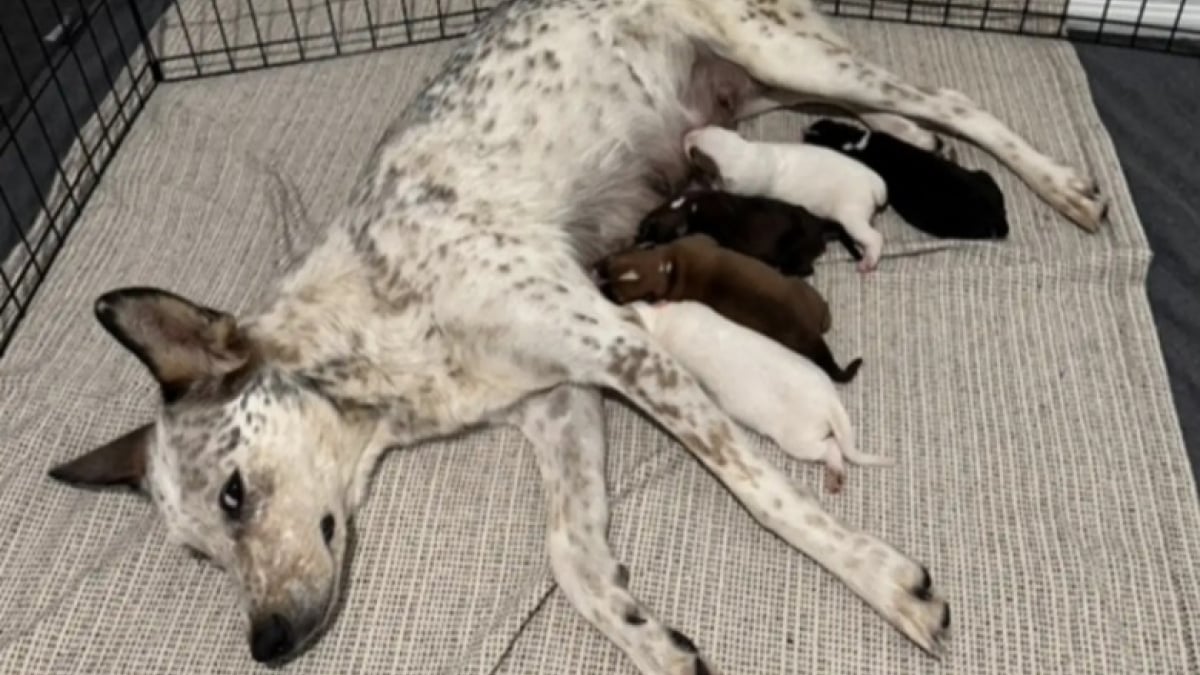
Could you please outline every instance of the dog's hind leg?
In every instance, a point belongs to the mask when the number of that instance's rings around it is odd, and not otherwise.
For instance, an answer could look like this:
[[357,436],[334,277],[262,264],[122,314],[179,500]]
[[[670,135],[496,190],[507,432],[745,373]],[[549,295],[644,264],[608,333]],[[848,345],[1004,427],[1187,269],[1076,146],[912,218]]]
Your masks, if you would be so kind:
[[702,39],[710,50],[744,68],[750,76],[769,88],[789,92],[800,98],[825,102],[867,112],[894,114],[955,134],[988,151],[1020,177],[1039,196],[1087,232],[1098,230],[1107,206],[1094,180],[1082,178],[1075,170],[1040,153],[1006,125],[959,92],[947,89],[932,89],[911,85],[896,75],[860,57],[841,44],[825,39],[825,22],[812,20],[813,10],[808,2],[780,0],[775,9],[764,10],[748,0],[725,0],[706,7],[708,12],[690,17],[692,25],[705,26]]
[[690,639],[665,625],[629,592],[629,569],[616,561],[608,543],[609,506],[605,480],[605,444],[602,403],[599,390],[564,385],[525,400],[513,410],[508,420],[520,428],[533,446],[545,489],[548,528],[546,544],[554,577],[570,603],[596,628],[628,655],[644,675],[689,675],[713,671],[702,664]]
[[[692,375],[648,335],[633,309],[616,307],[604,299],[576,267],[574,274],[547,278],[517,273],[518,285],[481,295],[468,290],[454,300],[460,301],[459,311],[474,321],[476,334],[489,334],[490,360],[504,370],[515,364],[562,381],[614,389],[662,425],[724,483],[748,511],[762,525],[833,573],[902,633],[927,651],[934,652],[949,621],[948,603],[933,594],[925,568],[891,546],[866,533],[854,531],[823,510],[812,495],[797,488],[787,476],[752,449],[738,426],[717,406]],[[533,250],[518,255],[543,261],[546,253]]]
[[937,135],[907,118],[889,113],[867,112],[848,106],[836,106],[813,104],[811,97],[774,90],[768,90],[742,103],[734,117],[734,122],[742,122],[771,111],[794,108],[812,114],[839,117],[854,116],[870,129],[887,133],[912,145],[934,153],[952,161],[955,159],[952,147]]

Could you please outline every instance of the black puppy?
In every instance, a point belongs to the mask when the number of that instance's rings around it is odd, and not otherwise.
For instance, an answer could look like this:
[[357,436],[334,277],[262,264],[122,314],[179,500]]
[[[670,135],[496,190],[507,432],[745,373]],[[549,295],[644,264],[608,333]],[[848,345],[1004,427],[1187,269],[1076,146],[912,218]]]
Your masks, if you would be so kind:
[[665,244],[690,234],[704,234],[710,236],[721,246],[757,259],[787,275],[806,277],[813,274],[813,263],[825,250],[827,241],[839,240],[857,261],[862,257],[855,243],[838,223],[815,216],[804,208],[768,198],[745,197],[714,190],[701,190],[687,193],[657,208],[646,216],[639,225],[638,244]]
[[861,162],[879,174],[886,183],[890,204],[900,216],[914,227],[936,237],[960,239],[1004,239],[1009,233],[1003,194],[994,179],[982,170],[968,170],[942,157],[879,131],[866,132],[858,128],[827,119],[812,124],[805,133],[804,142],[833,149]]

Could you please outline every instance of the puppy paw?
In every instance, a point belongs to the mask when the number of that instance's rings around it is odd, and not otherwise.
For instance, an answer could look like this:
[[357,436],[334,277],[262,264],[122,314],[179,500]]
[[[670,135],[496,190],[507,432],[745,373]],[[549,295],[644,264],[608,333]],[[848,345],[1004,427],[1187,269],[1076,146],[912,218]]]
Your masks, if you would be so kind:
[[866,228],[863,236],[864,238],[858,242],[862,254],[862,258],[858,264],[858,270],[863,273],[874,271],[878,266],[881,257],[884,240],[882,234],[872,228]]
[[844,486],[846,479],[846,474],[843,468],[840,470],[833,467],[826,467],[824,477],[824,487],[826,492],[830,494],[836,494],[840,493]]
[[863,250],[863,258],[857,262],[857,270],[861,273],[865,274],[875,271],[878,267],[880,256],[880,251],[873,251],[869,247]]
[[935,135],[935,145],[932,151],[934,154],[952,163],[957,163],[957,153],[954,147],[943,138]]

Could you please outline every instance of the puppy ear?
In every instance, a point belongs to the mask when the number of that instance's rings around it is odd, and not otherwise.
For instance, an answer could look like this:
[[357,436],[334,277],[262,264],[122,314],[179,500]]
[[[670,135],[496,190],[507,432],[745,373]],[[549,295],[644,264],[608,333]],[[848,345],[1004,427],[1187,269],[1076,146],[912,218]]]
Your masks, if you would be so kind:
[[142,287],[130,287],[112,291],[99,297],[95,304],[95,315],[106,330],[144,364],[160,384],[165,402],[172,402],[181,396],[193,383],[205,378],[225,374],[245,365],[250,357],[250,349],[232,316],[191,302],[165,290]]
[[51,478],[71,485],[88,486],[108,486],[125,485],[136,488],[140,487],[145,476],[146,458],[149,444],[153,436],[153,424],[147,424],[112,441],[94,449],[72,460],[56,466],[49,470],[48,474]]
[[689,154],[689,159],[700,175],[714,188],[719,189],[722,181],[720,170],[718,165],[708,154],[696,147],[692,147]]

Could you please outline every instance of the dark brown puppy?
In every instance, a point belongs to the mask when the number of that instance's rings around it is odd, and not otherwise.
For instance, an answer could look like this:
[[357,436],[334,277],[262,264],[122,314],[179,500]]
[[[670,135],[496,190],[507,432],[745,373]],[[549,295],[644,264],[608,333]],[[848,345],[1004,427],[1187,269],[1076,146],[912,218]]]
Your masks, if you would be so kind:
[[755,258],[786,274],[806,277],[814,274],[813,262],[825,252],[827,242],[838,240],[856,261],[862,257],[856,245],[839,223],[816,216],[802,207],[767,198],[741,196],[715,190],[698,190],[686,193],[648,213],[640,224],[637,241],[641,244],[664,244],[690,234],[705,234],[714,238],[721,246]]
[[825,371],[835,382],[844,383],[852,380],[862,363],[861,358],[853,360],[845,369],[839,367],[822,335],[830,329],[831,321],[828,305],[816,290],[799,278],[786,276],[762,262],[743,254],[720,247],[714,239],[706,235],[688,235],[665,245],[631,250],[610,256],[596,265],[596,273],[606,296],[620,304],[641,301],[699,301],[732,321],[766,336],[808,358]]

